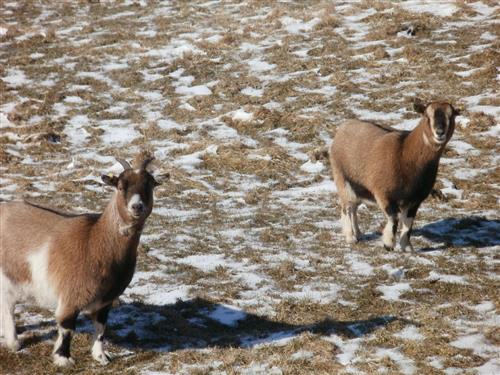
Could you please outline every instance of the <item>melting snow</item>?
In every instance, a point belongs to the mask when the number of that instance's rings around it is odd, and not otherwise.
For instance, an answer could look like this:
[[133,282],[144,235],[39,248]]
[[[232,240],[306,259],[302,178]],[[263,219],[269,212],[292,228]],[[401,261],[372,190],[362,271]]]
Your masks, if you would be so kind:
[[422,340],[426,337],[420,333],[418,328],[414,326],[408,326],[404,328],[399,332],[394,335],[394,336],[402,339],[418,341]]
[[0,112],[0,129],[6,129],[4,128],[14,127],[15,125],[8,120],[7,116]]
[[322,162],[319,161],[315,162],[307,161],[307,162],[303,164],[300,168],[302,170],[309,173],[314,174],[319,173],[325,169],[325,167]]
[[431,271],[427,279],[431,281],[438,281],[450,283],[464,284],[468,284],[468,282],[466,281],[464,276],[454,275],[450,275],[440,274],[434,271]]
[[268,71],[275,68],[277,66],[274,64],[270,64],[262,60],[255,58],[257,59],[249,60],[247,62],[250,67],[250,70],[256,73],[260,73],[263,72]]
[[399,300],[400,295],[403,293],[411,290],[411,287],[409,283],[396,283],[398,284],[390,285],[386,285],[378,286],[377,289],[378,290],[383,293],[383,299],[395,301]]
[[250,87],[248,87],[241,90],[241,93],[245,95],[258,97],[262,97],[263,93],[263,90],[261,89],[257,89]]
[[190,96],[202,96],[211,95],[212,91],[205,85],[199,85],[195,86],[180,86],[176,87],[175,92],[179,94]]
[[460,337],[456,340],[451,342],[450,345],[460,348],[466,349],[470,349],[476,354],[482,356],[488,356],[491,354],[495,353],[500,356],[500,349],[494,346],[487,342],[483,334],[479,334],[479,333]]
[[205,254],[203,255],[194,255],[183,258],[176,261],[179,263],[186,264],[192,266],[201,270],[204,272],[209,272],[214,271],[217,267],[222,266],[226,266],[227,262],[224,255],[220,254]]
[[302,32],[311,30],[320,22],[320,18],[314,18],[307,22],[290,17],[286,16],[280,18],[281,23],[285,26],[285,28],[289,33],[294,34],[298,34]]
[[16,69],[10,68],[6,70],[6,75],[2,78],[1,79],[7,84],[12,87],[18,87],[24,85],[25,85],[30,82],[26,77],[23,71]]
[[222,324],[233,327],[237,326],[238,322],[246,318],[247,314],[243,311],[232,306],[223,304],[220,304],[212,311],[207,315],[210,318],[217,321]]
[[354,254],[349,254],[345,256],[345,257],[347,261],[350,265],[351,269],[355,274],[363,276],[368,276],[373,274],[373,267],[369,264],[361,260],[360,259],[358,255]]
[[70,120],[64,129],[64,133],[65,133],[70,143],[74,146],[81,146],[86,140],[90,135],[85,129],[84,126],[88,125],[89,121],[88,117],[85,115],[77,115]]
[[141,134],[133,128],[131,124],[126,120],[106,120],[102,122],[101,128],[105,131],[101,136],[102,141],[106,144],[111,145],[124,145],[129,143],[135,139],[141,136]]
[[392,349],[378,348],[375,353],[375,358],[381,359],[385,357],[389,358],[398,364],[400,368],[402,373],[406,375],[411,375],[415,374],[416,370],[415,366],[414,361],[410,359],[403,355],[400,351],[396,349]]
[[232,113],[232,116],[233,120],[247,122],[251,121],[253,118],[253,114],[245,111],[246,110],[240,109],[238,109]]
[[407,0],[399,3],[399,5],[405,9],[412,12],[426,12],[436,16],[447,17],[452,15],[459,10],[459,9],[454,1],[446,1],[426,0]]

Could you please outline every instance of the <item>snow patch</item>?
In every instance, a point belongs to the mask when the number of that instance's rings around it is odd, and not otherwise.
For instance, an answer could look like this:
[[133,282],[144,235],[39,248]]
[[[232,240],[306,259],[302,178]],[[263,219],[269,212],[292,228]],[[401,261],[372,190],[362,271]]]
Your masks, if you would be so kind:
[[414,326],[408,326],[404,328],[399,332],[393,335],[396,337],[407,340],[419,341],[424,340],[425,336],[421,334],[418,328]]
[[399,5],[406,10],[411,12],[420,13],[430,13],[435,16],[446,17],[452,16],[456,12],[460,9],[459,8],[454,1],[440,1],[438,2],[434,0],[405,0],[407,1],[400,2]]
[[209,272],[214,271],[217,267],[221,266],[223,267],[227,265],[227,263],[224,255],[220,254],[206,254],[204,255],[194,255],[190,256],[177,260],[178,263],[189,265],[199,269],[205,272]]
[[274,64],[270,64],[265,61],[255,58],[257,59],[248,60],[247,62],[249,66],[251,71],[255,73],[259,73],[263,72],[268,71],[275,68],[277,66]]
[[316,25],[320,23],[321,20],[318,18],[314,18],[307,22],[297,19],[290,17],[286,16],[280,18],[280,22],[285,26],[286,31],[292,34],[299,34],[306,31],[311,31]]
[[245,110],[241,108],[237,110],[233,112],[232,112],[231,116],[233,120],[237,121],[248,122],[252,120],[253,118],[253,114],[245,111]]
[[223,304],[217,306],[214,310],[207,314],[209,318],[218,322],[224,325],[232,327],[236,327],[239,321],[245,319],[247,315],[245,312],[235,307],[228,305]]
[[241,90],[241,93],[248,96],[262,97],[263,95],[263,89],[257,89],[250,87],[248,87]]
[[448,283],[467,284],[469,283],[466,281],[464,276],[440,274],[432,270],[426,280],[433,281],[439,281]]
[[74,146],[81,146],[86,140],[90,135],[84,128],[89,122],[89,118],[85,115],[77,115],[70,119],[63,132],[67,137],[69,142]]
[[205,85],[199,85],[195,86],[179,86],[175,88],[175,92],[182,95],[191,96],[204,96],[211,95],[212,91]]
[[356,361],[356,356],[362,342],[362,339],[360,338],[345,340],[341,337],[334,334],[324,339],[327,341],[331,342],[337,346],[342,353],[336,355],[337,361],[344,366],[346,366]]
[[31,81],[27,79],[23,71],[18,69],[10,68],[6,70],[6,74],[5,77],[1,78],[4,82],[10,86],[15,88],[30,83]]
[[483,334],[477,333],[479,334],[475,334],[463,336],[454,341],[449,344],[458,348],[466,349],[470,349],[476,354],[480,356],[487,357],[493,354],[500,354],[499,348],[495,346],[488,342]]
[[101,128],[105,131],[101,136],[101,140],[106,144],[120,145],[124,145],[128,144],[135,139],[142,135],[136,130],[133,127],[127,120],[118,120],[106,120],[102,121]]
[[409,283],[396,283],[398,284],[390,285],[386,285],[378,286],[377,289],[378,290],[383,293],[383,294],[382,298],[386,300],[393,301],[398,301],[401,294],[403,293],[411,290],[411,287]]
[[379,359],[384,359],[382,358],[388,357],[399,365],[401,372],[405,375],[412,375],[416,373],[415,365],[413,360],[405,356],[397,349],[377,348],[375,353],[375,357]]
[[315,162],[307,161],[307,162],[303,164],[300,168],[302,170],[308,173],[315,174],[319,173],[325,169],[325,167],[322,162],[319,161]]
[[369,276],[373,274],[373,267],[369,264],[359,259],[361,258],[355,254],[347,254],[345,257],[350,266],[351,269],[355,274],[363,276]]
[[12,127],[16,126],[11,122],[9,121],[6,115],[0,112],[0,129],[3,129]]

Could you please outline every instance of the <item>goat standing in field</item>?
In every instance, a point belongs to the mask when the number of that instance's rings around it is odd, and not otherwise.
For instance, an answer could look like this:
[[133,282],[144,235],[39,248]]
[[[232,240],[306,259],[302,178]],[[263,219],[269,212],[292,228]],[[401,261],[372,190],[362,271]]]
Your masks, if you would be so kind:
[[103,348],[103,336],[107,319],[113,300],[121,295],[132,279],[136,265],[137,247],[144,224],[153,207],[153,190],[158,184],[154,178],[146,169],[152,158],[147,156],[136,171],[124,160],[118,160],[125,170],[117,177],[102,175],[103,182],[117,189],[102,214],[68,214],[26,202],[11,202],[0,205],[0,328],[8,347],[15,351],[20,347],[17,337],[14,319],[14,309],[16,302],[27,297],[33,298],[40,307],[55,309],[58,333],[53,352],[54,364],[65,367],[74,363],[70,355],[71,334],[75,329],[77,316],[81,312],[88,314],[93,322],[96,332],[92,350],[92,357],[103,365],[109,363],[109,357]]
[[382,239],[385,249],[393,249],[398,225],[398,215],[402,223],[400,246],[404,252],[408,247],[413,251],[410,241],[411,230],[416,213],[421,203],[429,194],[435,182],[439,161],[445,146],[452,136],[455,126],[455,118],[459,113],[452,105],[444,102],[433,102],[427,105],[417,102],[414,107],[417,112],[422,114],[421,122],[411,131],[402,131],[357,120],[349,120],[340,126],[330,148],[330,158],[333,175],[337,187],[341,205],[341,220],[344,234],[348,243],[356,243],[361,235],[357,221],[357,208],[361,201],[375,201],[387,217],[387,223],[383,231]]

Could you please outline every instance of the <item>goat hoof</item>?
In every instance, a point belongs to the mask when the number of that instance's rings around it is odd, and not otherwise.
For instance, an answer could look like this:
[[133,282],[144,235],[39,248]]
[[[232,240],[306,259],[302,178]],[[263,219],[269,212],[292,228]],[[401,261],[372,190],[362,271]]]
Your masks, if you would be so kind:
[[104,351],[103,350],[99,351],[93,349],[92,352],[92,357],[100,364],[104,366],[108,364],[111,361],[111,357],[108,352]]
[[104,366],[109,364],[111,357],[106,353],[102,353],[102,354],[98,356],[94,356],[94,359],[100,364]]
[[407,252],[408,250],[409,249],[411,253],[415,253],[415,251],[412,245],[410,243],[409,245],[403,246],[401,246],[401,251],[403,252]]
[[393,246],[389,246],[385,244],[383,245],[385,250],[389,251],[393,251],[394,249],[394,247]]
[[346,243],[349,244],[354,244],[358,243],[358,238],[356,237],[353,236],[346,238]]
[[66,367],[73,366],[75,362],[74,361],[71,357],[68,357],[62,356],[58,354],[54,354],[53,358],[54,362],[55,365],[61,367]]

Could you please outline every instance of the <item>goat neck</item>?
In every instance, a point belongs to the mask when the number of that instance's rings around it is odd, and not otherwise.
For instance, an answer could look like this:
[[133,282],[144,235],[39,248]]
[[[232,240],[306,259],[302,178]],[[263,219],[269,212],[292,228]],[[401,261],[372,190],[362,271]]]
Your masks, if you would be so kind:
[[402,153],[402,161],[411,161],[411,164],[421,165],[423,166],[432,161],[439,159],[444,149],[445,144],[438,144],[434,143],[432,136],[430,132],[429,121],[425,116],[420,121],[416,128],[407,135],[403,142]]
[[115,192],[102,214],[96,223],[92,228],[91,237],[95,242],[96,246],[92,246],[92,248],[99,249],[106,245],[105,251],[112,251],[118,254],[125,252],[129,252],[136,249],[144,225],[145,219],[137,221],[131,221],[123,218],[120,214],[116,201],[117,193]]

